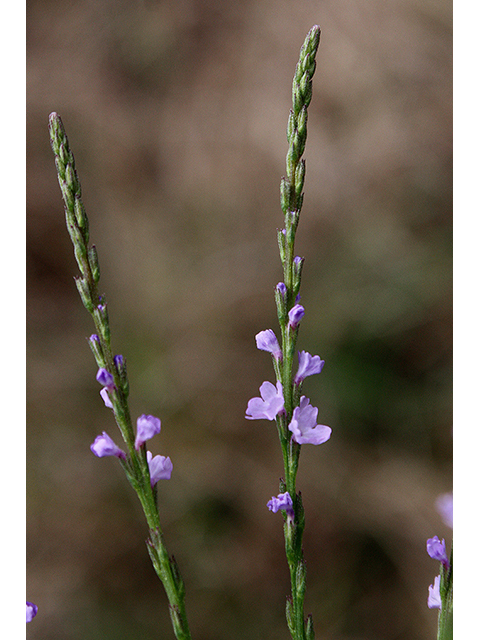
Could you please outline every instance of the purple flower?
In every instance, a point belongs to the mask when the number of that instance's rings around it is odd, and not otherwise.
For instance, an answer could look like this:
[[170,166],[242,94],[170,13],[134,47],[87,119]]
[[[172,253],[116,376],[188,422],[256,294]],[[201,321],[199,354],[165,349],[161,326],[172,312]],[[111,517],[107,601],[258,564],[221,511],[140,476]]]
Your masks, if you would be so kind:
[[100,392],[100,394],[104,402],[106,407],[109,408],[113,409],[113,405],[110,399],[109,393],[107,387],[104,387]]
[[125,452],[118,447],[106,432],[103,432],[102,435],[97,436],[94,442],[90,447],[92,452],[98,457],[115,456],[122,459],[126,458]]
[[312,356],[307,351],[298,351],[299,365],[294,381],[297,385],[308,376],[319,373],[321,372],[325,363],[318,355]]
[[271,383],[267,381],[261,385],[260,389],[261,398],[256,397],[249,400],[246,412],[246,419],[262,419],[275,420],[276,416],[284,409],[284,401],[282,384],[278,381],[276,387]]
[[284,299],[286,295],[287,291],[286,285],[282,282],[279,282],[276,286],[276,288],[279,293],[282,297]]
[[275,334],[272,329],[268,329],[258,333],[255,337],[256,343],[258,349],[267,351],[271,353],[276,359],[280,359],[282,356],[282,352]]
[[300,400],[300,405],[294,409],[292,419],[288,428],[293,434],[293,439],[299,444],[312,444],[316,445],[324,443],[330,438],[332,430],[328,426],[316,424],[318,409],[310,405],[310,400],[303,395]]
[[453,493],[446,493],[441,495],[437,498],[436,505],[437,510],[441,516],[445,524],[449,527],[453,529]]
[[427,540],[426,547],[427,552],[430,557],[443,563],[447,569],[449,566],[449,560],[447,555],[446,550],[445,540],[440,541],[438,537],[434,535],[434,537]]
[[99,383],[108,389],[113,389],[115,388],[113,376],[104,368],[99,368],[96,378]]
[[147,450],[147,459],[150,475],[152,488],[160,479],[170,479],[173,468],[173,465],[169,457],[165,457],[160,455],[153,457],[151,452]]
[[160,419],[154,416],[142,414],[137,420],[137,433],[135,443],[135,447],[137,450],[148,440],[161,431],[161,423]]
[[440,574],[434,578],[434,584],[428,587],[429,593],[427,603],[428,608],[436,608],[441,609],[442,607],[440,592]]
[[289,325],[293,330],[297,327],[304,316],[305,312],[304,307],[299,304],[295,304],[290,310],[288,314],[289,320]]
[[268,509],[274,513],[276,513],[280,510],[285,510],[289,518],[293,519],[294,515],[293,504],[290,494],[287,492],[279,494],[277,497],[272,497],[267,503]]
[[26,604],[26,623],[27,623],[31,622],[36,615],[37,615],[38,607],[33,603],[27,601]]

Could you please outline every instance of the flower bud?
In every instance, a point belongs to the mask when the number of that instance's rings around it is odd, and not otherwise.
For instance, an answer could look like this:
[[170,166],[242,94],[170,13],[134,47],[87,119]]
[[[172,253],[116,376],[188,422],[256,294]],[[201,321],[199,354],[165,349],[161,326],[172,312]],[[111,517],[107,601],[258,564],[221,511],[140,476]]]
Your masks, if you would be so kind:
[[288,314],[289,320],[289,325],[292,329],[296,329],[303,317],[304,317],[305,313],[304,306],[297,304],[291,308]]
[[93,302],[91,298],[90,290],[86,281],[83,277],[75,277],[75,282],[82,301],[85,307],[89,312],[93,312],[94,308]]
[[94,282],[98,283],[100,276],[100,271],[97,251],[95,245],[92,245],[88,250],[88,260]]
[[95,358],[97,364],[99,368],[105,368],[106,363],[101,346],[100,339],[98,335],[92,334],[89,339],[89,344]]

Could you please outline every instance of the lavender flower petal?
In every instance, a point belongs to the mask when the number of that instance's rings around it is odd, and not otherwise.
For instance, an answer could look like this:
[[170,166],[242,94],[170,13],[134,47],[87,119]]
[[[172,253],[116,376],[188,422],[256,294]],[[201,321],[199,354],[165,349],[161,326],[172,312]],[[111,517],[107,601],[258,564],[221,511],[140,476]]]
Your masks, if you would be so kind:
[[318,409],[310,405],[310,400],[303,395],[300,400],[300,405],[294,409],[292,419],[288,428],[292,432],[294,440],[299,444],[312,444],[316,445],[324,443],[330,438],[332,430],[328,426],[316,424]]
[[277,291],[279,292],[283,299],[284,298],[285,298],[287,291],[286,285],[282,282],[279,282],[276,286]]
[[287,492],[279,494],[277,497],[272,497],[267,503],[268,509],[274,513],[276,513],[280,510],[285,510],[289,516],[293,517],[294,513],[293,508],[293,503],[290,494]]
[[288,314],[289,320],[289,325],[293,330],[297,327],[304,316],[305,315],[305,311],[303,306],[299,304],[295,304],[290,310]]
[[256,397],[251,399],[248,403],[246,414],[246,419],[262,419],[275,420],[276,416],[284,409],[284,401],[282,384],[278,381],[276,387],[271,383],[267,381],[262,384],[260,388],[261,398]]
[[109,388],[114,388],[114,379],[112,375],[104,368],[99,368],[96,378],[99,383],[103,386]]
[[26,604],[26,623],[30,623],[37,614],[38,610],[38,606],[33,603],[27,601]]
[[436,505],[437,510],[441,516],[445,524],[449,527],[453,529],[453,493],[449,492],[441,495],[437,498]]
[[280,346],[273,330],[268,329],[258,333],[255,337],[256,343],[258,349],[267,351],[271,353],[277,359],[282,358],[282,352]]
[[445,540],[440,541],[438,537],[434,536],[433,538],[428,539],[426,544],[426,548],[428,555],[433,559],[442,562],[448,569],[449,565],[449,560],[447,555],[446,550]]
[[161,431],[161,423],[160,419],[154,416],[142,414],[137,420],[137,433],[135,443],[135,447],[137,450],[148,440]]
[[102,435],[97,436],[94,442],[90,447],[92,452],[98,457],[115,456],[122,459],[126,458],[125,452],[118,447],[106,432],[103,432]]
[[173,468],[173,465],[169,457],[158,455],[153,457],[151,452],[147,450],[147,459],[150,475],[152,488],[160,479],[170,479]]
[[305,351],[298,352],[299,363],[298,370],[295,376],[294,382],[298,384],[304,380],[308,376],[316,374],[321,372],[325,363],[318,355],[313,356]]
[[104,402],[106,407],[109,408],[113,409],[113,405],[110,399],[107,386],[106,388],[105,386],[100,392],[100,394]]
[[434,578],[434,584],[428,587],[429,593],[427,603],[428,608],[433,609],[431,608],[436,608],[441,609],[442,607],[440,592],[440,574]]

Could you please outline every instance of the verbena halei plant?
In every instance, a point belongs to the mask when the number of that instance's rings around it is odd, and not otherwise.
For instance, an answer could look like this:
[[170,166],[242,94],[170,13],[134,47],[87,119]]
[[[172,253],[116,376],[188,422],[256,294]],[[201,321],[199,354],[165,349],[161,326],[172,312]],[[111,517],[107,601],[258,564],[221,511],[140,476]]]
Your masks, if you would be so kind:
[[[302,544],[305,525],[305,516],[301,493],[297,489],[296,482],[302,445],[322,445],[330,439],[332,431],[329,426],[317,423],[318,410],[302,392],[305,378],[321,373],[325,363],[319,356],[296,348],[300,325],[309,319],[299,295],[304,258],[295,254],[295,238],[302,208],[306,165],[303,157],[307,135],[307,111],[312,98],[312,84],[321,29],[315,25],[309,32],[301,49],[292,85],[292,108],[288,117],[287,138],[286,175],[281,179],[280,200],[284,218],[283,228],[277,234],[283,277],[274,290],[279,326],[278,336],[270,327],[256,334],[256,347],[271,354],[276,382],[264,381],[259,388],[260,395],[248,401],[245,417],[250,420],[268,420],[276,423],[284,467],[277,495],[270,498],[266,504],[269,510],[283,515],[286,557],[290,576],[290,591],[286,603],[286,619],[292,640],[315,640],[312,615],[305,616],[306,566]],[[113,354],[106,296],[99,290],[100,270],[96,247],[90,243],[88,218],[82,201],[82,193],[73,155],[61,119],[56,112],[49,117],[50,138],[65,209],[66,222],[80,273],[75,280],[82,303],[92,317],[95,329],[88,341],[97,365],[96,381],[101,385],[100,395],[106,409],[112,413],[123,442],[118,445],[118,436],[103,430],[89,446],[96,457],[116,457],[140,501],[148,527],[147,547],[153,566],[165,589],[174,633],[178,640],[189,640],[191,636],[186,610],[184,583],[175,559],[168,553],[161,527],[157,498],[157,483],[172,478],[173,463],[168,456],[151,454],[146,444],[161,433],[161,419],[146,413],[132,421],[128,401],[130,387],[125,356]],[[438,640],[451,639],[453,600],[453,557],[447,555],[445,542],[436,536],[427,541],[427,553],[440,563],[440,573],[429,588],[428,607],[439,609]],[[451,521],[451,503],[444,499],[440,506],[444,517]],[[27,601],[27,623],[37,615],[37,605]]]

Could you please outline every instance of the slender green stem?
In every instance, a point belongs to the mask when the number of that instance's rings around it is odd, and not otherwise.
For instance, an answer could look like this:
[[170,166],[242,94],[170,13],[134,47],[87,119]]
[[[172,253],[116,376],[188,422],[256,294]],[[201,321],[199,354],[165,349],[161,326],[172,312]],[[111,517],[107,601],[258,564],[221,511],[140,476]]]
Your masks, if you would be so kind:
[[438,618],[438,625],[437,640],[453,640],[453,542],[448,567],[441,563],[440,584],[440,593],[442,606]]
[[151,485],[145,445],[135,448],[135,436],[127,399],[129,386],[126,370],[116,365],[111,346],[108,313],[105,297],[98,294],[98,282],[101,275],[95,246],[89,247],[89,235],[88,220],[81,197],[81,188],[75,167],[75,163],[61,119],[56,113],[51,113],[49,120],[50,136],[60,186],[65,206],[66,223],[74,248],[75,255],[81,274],[75,281],[83,304],[92,317],[97,332],[90,339],[90,345],[98,366],[105,369],[113,376],[114,386],[110,395],[115,419],[128,449],[126,460],[120,460],[129,481],[139,498],[150,532],[147,546],[155,571],[162,582],[167,595],[172,623],[177,640],[191,640],[185,606],[185,590],[175,559],[169,557],[161,530],[155,489]]
[[286,177],[282,178],[280,187],[281,205],[285,218],[285,228],[278,235],[280,253],[283,269],[285,293],[276,295],[277,308],[281,332],[283,358],[275,371],[283,386],[285,414],[277,417],[277,425],[284,464],[285,481],[281,485],[281,491],[288,491],[292,499],[294,511],[294,519],[285,516],[285,544],[291,584],[291,595],[287,600],[287,622],[293,640],[315,640],[311,615],[305,622],[304,613],[304,602],[306,583],[306,567],[303,555],[302,542],[305,523],[303,507],[300,494],[296,494],[296,482],[301,446],[291,438],[288,429],[295,407],[299,405],[300,394],[292,379],[293,373],[293,363],[299,328],[289,325],[288,313],[294,307],[299,292],[303,259],[295,258],[295,236],[303,201],[303,189],[305,174],[305,162],[302,158],[306,143],[307,125],[307,111],[312,95],[312,78],[316,67],[315,59],[320,39],[320,29],[315,25],[309,32],[301,49],[292,87],[292,108],[288,117],[287,140],[289,145],[286,160]]

